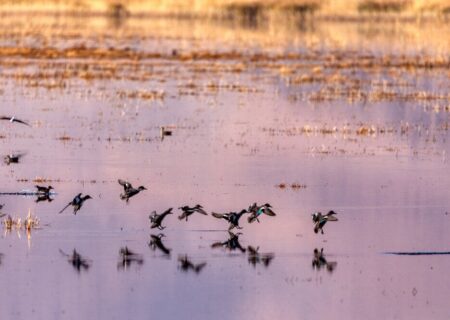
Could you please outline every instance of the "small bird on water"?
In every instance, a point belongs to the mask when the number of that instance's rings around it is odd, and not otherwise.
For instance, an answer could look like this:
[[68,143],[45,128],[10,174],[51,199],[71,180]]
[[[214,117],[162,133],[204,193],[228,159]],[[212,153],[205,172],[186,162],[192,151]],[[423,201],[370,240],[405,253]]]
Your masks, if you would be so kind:
[[149,217],[151,224],[152,222],[151,228],[159,228],[157,229],[162,230],[166,227],[163,227],[161,224],[164,218],[169,214],[173,214],[172,209],[174,208],[170,208],[163,212],[164,213],[159,214],[158,215],[156,211],[153,211]]
[[15,118],[15,116],[9,117],[11,116],[2,116],[1,115],[0,120],[6,120],[12,123],[15,122],[23,124],[27,126],[31,126],[28,123],[22,120]]
[[55,189],[50,185],[47,187],[43,186],[35,185],[36,188],[38,193],[48,194],[50,193],[52,189]]
[[260,215],[265,214],[269,216],[276,216],[276,215],[272,209],[272,207],[269,203],[263,204],[265,205],[258,206],[256,202],[253,205],[248,208],[248,212],[252,214],[248,217],[248,222],[251,223],[255,221],[260,222],[258,218]]
[[312,214],[312,219],[315,225],[314,228],[314,232],[317,233],[319,232],[319,229],[323,235],[324,234],[323,229],[324,225],[329,221],[338,221],[338,219],[333,215],[338,214],[332,210],[327,213],[328,214],[322,215],[321,212],[317,212]]
[[6,155],[4,158],[4,163],[8,165],[10,165],[12,163],[19,163],[20,158],[25,154],[9,154],[11,155]]
[[195,212],[197,212],[204,215],[207,215],[207,213],[203,208],[201,205],[197,204],[197,205],[191,208],[192,207],[186,206],[181,207],[178,209],[182,210],[182,214],[178,217],[179,220],[186,219],[186,221],[188,221],[188,217],[194,213]]
[[93,198],[89,195],[82,196],[82,193],[79,193],[79,194],[75,196],[75,198],[64,207],[59,213],[62,213],[65,209],[71,205],[75,208],[74,209],[73,214],[76,215],[76,214],[81,208],[84,202],[89,199],[91,199]]
[[132,187],[131,183],[128,182],[121,179],[118,179],[118,183],[124,188],[124,193],[119,195],[122,200],[126,200],[127,203],[129,199],[135,195],[144,190],[148,190],[143,186],[139,186],[137,189]]
[[230,226],[228,229],[229,231],[233,229],[234,228],[241,229],[243,228],[239,226],[239,220],[243,214],[247,213],[247,210],[243,209],[238,213],[234,212],[226,213],[215,213],[213,212],[212,214],[215,218],[227,220],[230,224]]

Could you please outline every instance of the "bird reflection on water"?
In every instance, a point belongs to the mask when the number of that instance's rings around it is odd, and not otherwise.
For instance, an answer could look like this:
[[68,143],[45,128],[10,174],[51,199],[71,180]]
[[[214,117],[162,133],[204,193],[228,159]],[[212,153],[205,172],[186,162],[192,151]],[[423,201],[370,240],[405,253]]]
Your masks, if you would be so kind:
[[192,263],[187,255],[183,255],[185,256],[179,256],[178,260],[180,264],[179,267],[179,269],[183,272],[188,273],[186,272],[192,271],[197,274],[199,274],[207,264],[208,263],[204,262],[197,264]]
[[125,270],[129,268],[131,264],[142,265],[144,261],[141,255],[133,252],[134,251],[129,250],[127,246],[120,248],[119,253],[120,257],[117,265],[117,269],[120,270]]
[[263,266],[267,268],[270,264],[271,262],[274,258],[274,254],[272,253],[259,253],[259,247],[255,248],[251,246],[248,246],[247,250],[248,254],[248,261],[254,268],[258,264],[262,264]]
[[74,249],[73,250],[72,254],[69,255],[60,249],[61,250],[59,250],[61,254],[68,258],[68,261],[77,272],[80,273],[82,269],[83,270],[88,271],[91,265],[91,261],[90,260],[83,257]]
[[243,233],[237,233],[235,234],[229,231],[229,239],[225,241],[221,242],[214,242],[211,246],[211,248],[225,248],[231,251],[239,250],[243,253],[247,250],[240,245],[239,240],[239,236]]
[[312,265],[313,269],[315,269],[319,271],[323,268],[325,268],[328,272],[332,273],[335,269],[337,265],[336,261],[329,262],[325,257],[323,252],[323,248],[320,249],[320,252],[316,247],[314,250],[314,256],[312,261]]
[[150,236],[150,240],[148,244],[148,245],[154,252],[157,249],[163,253],[166,257],[170,257],[170,255],[171,249],[168,248],[163,244],[162,239],[165,235],[161,233],[157,235],[151,234]]

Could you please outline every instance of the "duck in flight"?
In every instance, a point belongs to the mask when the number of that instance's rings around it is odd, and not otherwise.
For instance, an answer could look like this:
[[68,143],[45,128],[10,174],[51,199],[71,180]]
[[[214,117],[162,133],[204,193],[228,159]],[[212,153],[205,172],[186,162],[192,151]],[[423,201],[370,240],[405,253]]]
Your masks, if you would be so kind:
[[129,199],[135,195],[144,190],[148,190],[143,186],[139,186],[137,189],[133,187],[131,183],[128,182],[121,179],[118,179],[118,183],[124,188],[124,193],[119,195],[122,200],[126,200],[127,203]]
[[201,205],[197,204],[197,205],[191,208],[192,207],[186,206],[181,207],[178,209],[182,210],[182,214],[177,218],[180,220],[186,219],[186,221],[188,221],[188,217],[194,213],[195,212],[197,212],[204,215],[207,215],[207,213],[203,208]]
[[226,213],[214,213],[213,211],[212,215],[216,218],[221,219],[223,219],[229,222],[230,226],[229,225],[228,231],[232,230],[234,228],[241,229],[243,228],[239,226],[239,220],[243,214],[247,213],[247,210],[243,209],[238,213],[234,212]]
[[152,222],[151,228],[159,228],[157,229],[162,230],[166,227],[163,227],[161,224],[164,218],[169,214],[173,214],[172,209],[174,208],[170,208],[163,212],[164,213],[159,214],[155,211],[152,212],[149,217],[151,224]]
[[248,218],[248,222],[251,223],[255,221],[260,222],[258,218],[260,215],[265,214],[269,216],[276,216],[275,212],[272,210],[272,206],[268,203],[264,204],[265,205],[258,206],[256,202],[253,205],[248,208],[248,212],[251,214]]
[[84,202],[89,199],[91,199],[93,198],[89,195],[82,196],[82,193],[79,193],[79,194],[75,196],[73,200],[66,205],[59,213],[61,214],[65,209],[71,205],[75,208],[72,209],[74,209],[73,214],[76,215],[77,213],[81,208]]
[[6,120],[12,123],[15,122],[23,124],[27,126],[31,126],[28,123],[22,120],[15,118],[15,116],[10,117],[8,116],[2,116],[1,115],[0,120]]
[[332,210],[326,214],[324,215],[320,213],[322,212],[317,212],[312,214],[312,219],[315,225],[314,228],[314,233],[318,233],[320,230],[322,234],[324,234],[323,229],[324,225],[329,221],[338,221],[338,220],[335,216],[337,213]]

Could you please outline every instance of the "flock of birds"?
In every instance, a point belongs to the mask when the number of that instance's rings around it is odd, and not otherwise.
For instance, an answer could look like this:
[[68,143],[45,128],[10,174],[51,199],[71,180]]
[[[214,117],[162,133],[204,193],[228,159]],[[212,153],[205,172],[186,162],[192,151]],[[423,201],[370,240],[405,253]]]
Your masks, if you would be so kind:
[[[211,245],[212,248],[227,248],[230,250],[239,250],[243,252],[247,251],[249,255],[249,262],[254,265],[261,263],[267,267],[273,258],[273,254],[261,254],[253,246],[248,246],[247,250],[240,245],[239,238],[240,233],[235,234],[230,231],[234,229],[243,229],[238,223],[243,215],[250,214],[247,218],[248,223],[259,222],[262,215],[274,217],[276,214],[273,210],[272,206],[268,203],[261,205],[254,203],[246,209],[243,209],[238,212],[228,212],[224,213],[210,212],[214,218],[226,220],[229,224],[228,231],[230,236],[229,239],[223,242],[216,242]],[[323,228],[328,221],[339,221],[336,217],[336,212],[330,211],[326,214],[316,212],[312,214],[312,218],[315,233],[324,233]],[[121,259],[117,268],[125,268],[131,263],[135,262],[139,264],[143,262],[142,257],[126,247],[122,247],[119,252]],[[143,185],[136,188],[129,182],[118,178],[118,182],[123,188],[123,193],[120,194],[120,198],[128,203],[129,199],[147,189]],[[166,217],[173,214],[173,208],[170,208],[161,213],[154,211],[149,215],[150,224],[150,228],[156,228],[162,230],[166,228],[162,224]],[[72,254],[61,252],[78,271],[89,268],[89,260],[84,258],[74,249]],[[204,215],[209,215],[200,204],[191,207],[186,205],[178,208],[181,212],[177,219],[187,221],[192,214],[197,213]],[[58,213],[63,213],[68,207],[72,206],[74,216],[81,209],[86,200],[92,199],[91,195],[85,195],[79,193]],[[324,257],[323,250],[314,249],[313,268],[319,269],[324,265],[329,271],[333,270],[335,263],[328,263]],[[52,186],[44,186],[36,185],[36,190],[33,194],[37,196],[36,202],[43,201],[52,201],[51,195],[54,189]],[[193,270],[197,273],[200,272],[206,263],[194,265],[187,256],[179,257],[180,267],[183,271]],[[170,254],[170,249],[166,248],[162,242],[163,233],[157,235],[151,235],[151,239],[149,245],[153,250],[158,249],[165,254]],[[8,155],[4,158],[5,164],[18,163],[22,154]],[[0,120],[6,120],[12,123],[16,122],[27,126],[31,126],[27,122],[13,117],[2,116]],[[3,224],[10,226],[12,219],[9,214]],[[172,134],[169,132],[164,132],[163,136]],[[0,213],[0,219],[6,215]],[[0,210],[4,207],[0,204]]]
[[[246,209],[237,212],[220,213],[212,212],[211,215],[218,219],[223,219],[229,223],[228,231],[235,229],[243,229],[239,224],[240,218],[245,214],[250,214],[247,220],[249,224],[255,221],[260,222],[259,219],[263,214],[269,216],[277,216],[273,210],[271,205],[268,203],[261,205],[254,203]],[[314,223],[314,233],[320,232],[324,234],[323,228],[328,221],[339,221],[335,216],[336,212],[330,211],[326,214],[318,212],[312,214],[312,219]],[[121,199],[128,202],[130,198],[147,189],[143,186],[139,186],[138,188],[134,188],[130,182],[118,178],[118,182],[123,188],[123,193],[119,195]],[[155,210],[149,216],[151,228],[158,228],[160,231],[166,228],[161,224],[167,216],[173,214],[173,208],[170,208],[159,214]],[[182,212],[177,219],[188,221],[189,216],[197,212],[203,215],[209,215],[200,204],[190,207],[186,205],[179,208]],[[79,193],[58,213],[61,213],[70,206],[73,206],[73,213],[77,214],[85,201],[93,198],[89,195],[83,195]],[[40,186],[36,186],[38,191],[47,195],[53,189],[52,186],[44,187]]]

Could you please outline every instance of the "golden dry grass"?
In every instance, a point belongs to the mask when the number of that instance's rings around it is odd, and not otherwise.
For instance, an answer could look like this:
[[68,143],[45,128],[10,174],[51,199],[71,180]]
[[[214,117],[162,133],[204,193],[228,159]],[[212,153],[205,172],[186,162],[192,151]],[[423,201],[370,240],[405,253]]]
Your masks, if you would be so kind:
[[411,17],[434,16],[441,16],[450,14],[450,0],[315,0],[69,0],[65,1],[55,0],[2,0],[0,4],[0,11],[60,11],[65,12],[100,13],[120,16],[125,15],[161,14],[166,15],[207,16],[245,17],[259,17],[262,13],[266,17],[271,15],[273,11],[280,11],[302,15],[312,13],[316,16],[344,18],[352,18],[364,16],[383,16],[390,15]]

